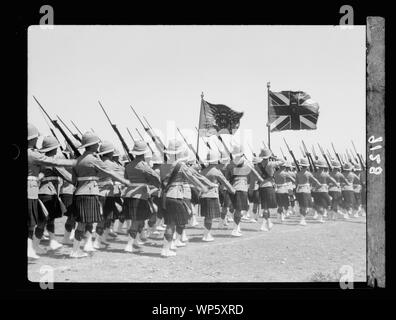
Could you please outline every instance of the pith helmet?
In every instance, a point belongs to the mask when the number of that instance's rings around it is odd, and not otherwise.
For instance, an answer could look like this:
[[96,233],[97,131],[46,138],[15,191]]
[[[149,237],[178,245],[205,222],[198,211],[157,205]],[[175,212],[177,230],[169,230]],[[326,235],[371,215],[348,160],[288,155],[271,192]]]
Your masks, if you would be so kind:
[[259,156],[260,158],[264,159],[268,159],[272,156],[272,152],[267,148],[262,148],[264,149],[261,149]]
[[112,143],[108,141],[103,141],[99,149],[99,150],[98,154],[101,155],[107,154],[115,151],[114,147]]
[[331,166],[334,168],[340,169],[341,167],[340,163],[338,162],[340,161],[334,160],[331,161]]
[[152,160],[151,158],[153,164],[159,164],[163,163],[162,157],[160,153],[158,152],[154,152],[152,156]]
[[361,164],[355,164],[354,166],[354,170],[357,171],[362,171],[362,169],[360,165]]
[[220,155],[218,151],[213,149],[210,149],[207,155],[206,161],[210,164],[218,163],[220,159]]
[[28,123],[28,138],[26,139],[31,140],[38,137],[39,136],[39,132],[38,129],[33,125],[34,124]]
[[142,155],[146,153],[147,153],[148,149],[147,144],[146,142],[142,140],[137,140],[139,141],[136,141],[131,152],[135,155]]
[[118,149],[114,149],[113,153],[113,157],[120,157],[121,155],[120,151]]
[[351,171],[352,169],[352,165],[348,163],[345,163],[343,167],[343,170],[346,171]]
[[317,166],[315,167],[322,168],[327,168],[327,163],[323,160],[318,160],[319,161],[316,161],[315,165]]
[[231,152],[234,157],[239,157],[243,155],[244,154],[244,150],[243,150],[242,146],[238,145],[233,145],[232,150]]
[[87,132],[83,134],[82,139],[82,145],[78,148],[86,148],[86,147],[100,143],[100,141],[99,137],[95,134],[91,132]]
[[299,166],[304,167],[309,167],[309,163],[307,159],[305,158],[303,158],[299,160]]
[[58,148],[60,145],[56,138],[52,136],[46,136],[43,140],[41,150],[40,148],[40,152],[45,153]]
[[179,154],[185,152],[186,148],[185,144],[181,141],[176,139],[173,139],[168,142],[168,146],[166,151],[165,152],[169,154],[175,154],[173,155]]

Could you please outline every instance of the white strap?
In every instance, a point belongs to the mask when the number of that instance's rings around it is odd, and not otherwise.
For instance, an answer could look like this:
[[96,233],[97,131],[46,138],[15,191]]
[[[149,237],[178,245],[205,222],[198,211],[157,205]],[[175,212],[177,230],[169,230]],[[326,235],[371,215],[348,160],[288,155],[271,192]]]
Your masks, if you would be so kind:
[[78,176],[77,181],[94,181],[98,180],[98,177],[90,176],[92,177],[79,177]]
[[34,176],[29,176],[28,175],[27,180],[34,181],[38,181],[38,177]]

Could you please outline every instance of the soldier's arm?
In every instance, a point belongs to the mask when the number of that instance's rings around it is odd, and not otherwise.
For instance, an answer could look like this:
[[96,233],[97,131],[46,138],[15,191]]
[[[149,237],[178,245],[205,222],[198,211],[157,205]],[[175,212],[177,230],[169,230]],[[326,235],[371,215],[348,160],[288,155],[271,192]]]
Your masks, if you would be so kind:
[[233,187],[225,177],[221,171],[219,170],[217,170],[216,173],[216,177],[218,182],[222,185],[226,187],[229,192],[233,193],[237,192],[236,191]]
[[321,187],[322,185],[310,172],[309,174],[309,181],[314,182],[314,183],[317,187]]
[[293,182],[293,185],[295,183],[295,179],[292,175],[287,172],[286,171],[286,175],[287,179],[288,179]]
[[348,185],[352,185],[352,183],[350,183],[342,173],[339,173],[338,176],[342,182],[343,182]]
[[56,167],[54,169],[61,178],[66,181],[70,183],[73,183],[72,178],[72,174],[62,167]]
[[28,162],[30,162],[35,165],[40,166],[64,167],[74,167],[77,161],[74,159],[68,160],[70,159],[57,159],[45,156],[44,154],[41,154],[37,152],[33,152],[28,158]]
[[131,183],[121,175],[113,171],[101,160],[97,158],[94,158],[93,163],[94,167],[98,170],[102,172],[106,175],[119,182],[127,186],[131,186]]
[[160,176],[148,165],[146,163],[142,168],[144,176],[149,184],[155,186],[155,187],[159,187],[161,184]]
[[197,173],[193,174],[193,171],[189,169],[186,165],[183,164],[180,168],[180,171],[183,175],[191,184],[199,189],[203,192],[207,192],[208,190],[207,186],[206,186],[200,181],[203,179],[198,179],[197,176],[201,176],[202,177],[201,175]]

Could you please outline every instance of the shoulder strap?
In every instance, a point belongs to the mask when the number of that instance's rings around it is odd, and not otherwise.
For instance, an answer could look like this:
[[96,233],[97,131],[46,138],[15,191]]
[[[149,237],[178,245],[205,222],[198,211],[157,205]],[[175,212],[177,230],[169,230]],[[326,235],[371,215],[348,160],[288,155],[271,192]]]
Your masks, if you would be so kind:
[[[172,183],[173,183],[183,163],[181,162],[180,162],[176,164],[171,173],[169,177],[168,182],[165,188],[164,189],[165,193],[169,188]],[[164,180],[166,180],[165,178]]]

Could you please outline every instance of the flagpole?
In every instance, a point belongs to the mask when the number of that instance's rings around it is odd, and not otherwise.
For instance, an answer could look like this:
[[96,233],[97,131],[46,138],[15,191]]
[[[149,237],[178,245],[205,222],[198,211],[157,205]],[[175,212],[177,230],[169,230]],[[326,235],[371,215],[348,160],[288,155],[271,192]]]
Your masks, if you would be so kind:
[[270,121],[269,116],[269,107],[270,99],[269,95],[270,89],[270,82],[267,82],[267,95],[268,103],[267,108],[268,116],[267,114],[268,120],[267,119],[268,135],[268,148],[270,149],[271,146],[270,141],[270,128],[269,119]]
[[[198,123],[197,138],[197,146],[196,151],[197,149],[197,154],[200,154],[198,153],[199,151],[199,136],[200,138],[199,129],[200,129],[199,126],[200,123]],[[203,92],[201,92],[201,104],[200,108],[199,121],[200,122],[201,115],[202,109],[203,100],[204,96]]]

